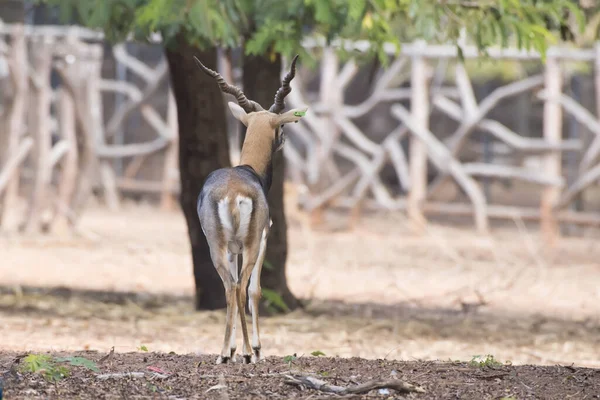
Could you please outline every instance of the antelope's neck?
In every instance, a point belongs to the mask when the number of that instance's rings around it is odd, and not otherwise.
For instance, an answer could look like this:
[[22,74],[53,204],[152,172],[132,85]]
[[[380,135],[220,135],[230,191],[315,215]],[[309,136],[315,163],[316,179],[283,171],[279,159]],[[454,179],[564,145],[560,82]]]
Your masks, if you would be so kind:
[[267,193],[270,188],[272,176],[272,164],[273,140],[268,137],[258,137],[247,133],[246,137],[243,144],[241,153],[240,164],[250,166],[260,177],[263,183],[263,187]]

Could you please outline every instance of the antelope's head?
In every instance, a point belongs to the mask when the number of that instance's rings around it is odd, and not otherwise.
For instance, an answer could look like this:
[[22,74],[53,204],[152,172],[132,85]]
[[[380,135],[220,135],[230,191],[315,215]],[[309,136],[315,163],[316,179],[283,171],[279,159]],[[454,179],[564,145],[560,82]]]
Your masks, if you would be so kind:
[[292,60],[290,70],[283,80],[282,85],[275,94],[274,102],[267,111],[260,104],[247,98],[240,88],[227,83],[220,74],[206,67],[195,56],[194,58],[199,67],[207,74],[216,80],[222,92],[233,95],[237,100],[237,104],[229,101],[228,105],[234,117],[247,127],[246,137],[242,151],[242,160],[246,152],[266,154],[269,150],[273,153],[281,149],[285,141],[283,126],[288,123],[299,121],[307,111],[307,107],[294,109],[282,113],[285,108],[284,98],[291,92],[290,82],[295,77],[298,54]]

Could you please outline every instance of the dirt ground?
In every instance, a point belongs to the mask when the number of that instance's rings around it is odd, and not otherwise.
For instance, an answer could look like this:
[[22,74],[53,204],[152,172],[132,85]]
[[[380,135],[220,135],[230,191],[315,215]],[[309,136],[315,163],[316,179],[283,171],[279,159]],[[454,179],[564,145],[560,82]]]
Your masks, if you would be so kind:
[[[563,238],[555,249],[545,249],[536,230],[517,221],[495,228],[490,236],[475,234],[470,228],[433,224],[421,235],[414,234],[403,214],[375,214],[366,216],[354,230],[341,229],[346,222],[337,214],[329,214],[324,228],[308,232],[298,214],[290,211],[288,280],[292,291],[306,302],[306,308],[287,315],[261,319],[261,338],[267,361],[257,366],[214,367],[212,362],[221,345],[224,326],[224,311],[194,313],[192,309],[193,279],[184,220],[179,212],[161,212],[147,205],[126,205],[122,211],[110,213],[98,206],[87,211],[81,223],[85,237],[23,237],[11,231],[0,234],[0,373],[17,353],[53,351],[72,352],[87,350],[106,353],[114,346],[116,361],[102,372],[146,367],[143,357],[162,362],[177,375],[156,386],[170,395],[191,398],[191,393],[219,384],[217,378],[197,379],[196,375],[225,373],[229,396],[240,399],[239,387],[252,397],[308,397],[319,393],[284,384],[282,376],[264,377],[266,371],[289,371],[290,366],[280,358],[297,353],[304,371],[339,373],[338,385],[352,384],[350,368],[356,369],[361,384],[371,377],[386,378],[395,369],[409,383],[423,385],[428,394],[410,394],[416,398],[499,398],[513,394],[517,398],[589,398],[600,391],[598,373],[581,367],[600,367],[600,232],[590,229],[580,237]],[[16,383],[17,397],[56,396],[66,399],[77,386],[90,382],[82,371],[54,387],[29,376]],[[147,383],[121,379],[117,386],[94,381],[86,395],[95,399],[98,392],[114,398],[127,387],[142,397],[150,395]],[[500,367],[501,371],[463,370],[464,365],[436,364],[434,360],[468,362],[475,355],[489,355],[519,368]],[[199,397],[226,396],[216,389]],[[310,357],[317,350],[334,359]],[[273,394],[257,391],[263,383]],[[139,353],[140,346],[146,346],[152,354]],[[198,373],[193,365],[204,360]],[[587,393],[588,383],[597,389]],[[168,352],[188,355],[175,357]]]
[[[205,356],[147,353],[118,353],[97,365],[99,370],[94,372],[82,367],[72,367],[68,377],[55,383],[48,382],[39,374],[19,372],[22,359],[15,363],[15,354],[0,355],[0,370],[9,370],[5,373],[6,399],[41,397],[50,399],[79,398],[150,398],[197,399],[201,398],[228,399],[310,399],[327,398],[325,390],[299,384],[307,375],[342,388],[354,388],[361,383],[377,382],[387,387],[372,390],[366,393],[337,396],[333,398],[355,398],[466,399],[590,399],[599,398],[600,370],[558,366],[542,367],[538,366],[474,365],[469,363],[409,362],[347,358],[307,357],[291,361],[273,356],[255,365],[232,364],[215,366],[213,357]],[[415,391],[406,393],[390,389],[390,380],[411,384],[407,389]],[[102,355],[95,352],[80,352],[75,355],[98,361]],[[66,356],[57,352],[55,356]]]

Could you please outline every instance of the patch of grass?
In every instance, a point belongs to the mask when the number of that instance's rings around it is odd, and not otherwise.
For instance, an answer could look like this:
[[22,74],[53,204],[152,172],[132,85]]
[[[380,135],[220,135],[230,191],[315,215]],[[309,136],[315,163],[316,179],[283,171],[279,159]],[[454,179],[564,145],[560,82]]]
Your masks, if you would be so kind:
[[95,372],[99,372],[100,370],[95,362],[84,357],[53,357],[49,355],[39,354],[30,354],[22,359],[20,370],[23,372],[39,373],[49,382],[55,383],[62,379],[67,377],[70,373],[70,370],[68,366],[61,364],[67,363],[71,366],[78,367],[82,367]]
[[493,355],[480,356],[480,355],[473,356],[473,357],[469,363],[470,366],[479,367],[498,367],[503,365],[503,364],[495,359]]
[[317,350],[312,352],[311,351],[311,355],[317,357],[321,356],[325,356],[325,353],[321,352],[323,351]]
[[147,352],[150,350],[146,347],[148,346],[142,345],[136,349],[140,350],[139,351]]
[[30,354],[23,358],[21,366],[21,372],[26,372],[39,373],[48,381],[54,383],[68,376],[69,372],[68,367],[56,364],[55,360],[50,355]]

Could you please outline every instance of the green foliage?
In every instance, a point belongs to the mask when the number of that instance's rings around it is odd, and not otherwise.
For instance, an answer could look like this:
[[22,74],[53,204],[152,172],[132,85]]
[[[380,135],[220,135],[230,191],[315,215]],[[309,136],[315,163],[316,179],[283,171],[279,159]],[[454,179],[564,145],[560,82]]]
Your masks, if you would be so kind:
[[52,365],[53,361],[51,356],[47,355],[42,355],[30,354],[23,358],[22,363],[22,370],[28,372],[33,372],[35,373],[44,370],[48,369],[48,367]]
[[69,363],[69,365],[76,367],[82,367],[95,372],[101,372],[95,362],[84,357],[53,357],[49,355],[41,354],[30,354],[23,358],[20,368],[22,372],[40,373],[47,381],[54,383],[68,376],[70,372],[69,368],[61,363]]
[[473,357],[469,363],[471,366],[480,367],[497,367],[502,366],[502,363],[501,363],[495,359],[493,355],[486,355],[485,357],[478,355],[473,356]]
[[311,355],[317,357],[321,356],[325,356],[325,353],[321,352],[320,350],[316,350],[316,351],[311,352]]
[[183,0],[38,0],[58,7],[65,20],[74,20],[92,28],[102,29],[110,40],[119,41],[131,34],[135,39],[144,40],[153,32],[161,33],[166,44],[171,45],[180,33],[192,44],[201,47],[217,44],[228,47],[244,44],[246,53],[268,55],[279,53],[288,57],[295,53],[306,54],[300,43],[308,35],[322,37],[328,42],[338,39],[365,39],[371,44],[368,56],[376,56],[384,65],[389,61],[383,46],[390,43],[398,50],[401,41],[422,38],[428,41],[457,43],[462,35],[481,50],[497,44],[503,46],[516,45],[521,48],[539,50],[543,55],[548,46],[557,42],[557,32],[561,24],[567,23],[578,32],[583,32],[586,22],[585,14],[573,0],[486,0],[478,1],[400,0]]
[[28,354],[22,361],[21,371],[26,372],[39,373],[48,381],[54,383],[68,376],[70,370],[65,366],[57,365],[52,357],[48,355],[44,355]]
[[263,268],[267,270],[275,270],[275,268],[271,262],[266,259],[263,262]]
[[294,355],[286,355],[283,359],[284,362],[290,365],[293,361],[297,360],[297,358],[296,354],[292,354]]
[[146,347],[148,346],[142,345],[136,349],[140,350],[139,351],[147,352],[150,350]]
[[262,288],[262,294],[266,302],[267,308],[275,308],[271,311],[277,311],[277,310],[281,311],[286,312],[290,311],[288,306],[280,295],[276,292],[270,289]]
[[68,362],[72,366],[80,366],[85,368],[94,372],[100,372],[100,370],[95,362],[84,357],[79,357],[75,356],[73,357],[54,358],[56,362]]

